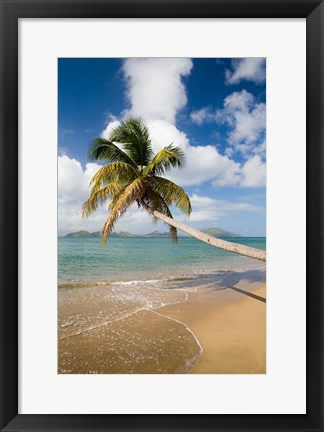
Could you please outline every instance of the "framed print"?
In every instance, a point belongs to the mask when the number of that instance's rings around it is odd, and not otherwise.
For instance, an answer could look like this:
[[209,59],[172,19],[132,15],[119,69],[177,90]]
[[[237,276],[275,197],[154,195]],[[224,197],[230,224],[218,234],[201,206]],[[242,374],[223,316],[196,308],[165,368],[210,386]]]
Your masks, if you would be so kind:
[[[109,58],[59,58],[58,63],[59,97],[58,214],[58,374],[264,374],[266,370],[266,293],[265,239],[264,235],[265,215],[263,209],[265,193],[265,92],[266,60],[262,58],[229,59],[197,58],[132,57],[123,59]],[[73,144],[76,131],[81,129],[70,116],[71,110],[66,105],[80,99],[82,92],[93,95],[98,87],[104,88],[107,80],[118,94],[127,93],[129,100],[117,115],[109,114],[104,129],[85,146],[85,153],[90,152],[90,162],[80,163],[77,153],[81,148],[82,137],[76,138],[78,144],[76,150]],[[202,133],[201,141],[207,141],[211,126],[226,130],[219,142],[227,141],[226,150],[218,150],[213,146],[193,145],[189,132],[185,135],[178,116],[185,102],[188,109],[197,89],[190,87],[190,80],[195,69],[199,83],[209,75],[214,76],[219,85],[218,93],[224,93],[223,108],[206,108],[214,97],[208,100],[203,107],[190,113],[192,133]],[[237,210],[241,213],[240,224],[254,228],[243,237],[234,232],[238,225],[233,223],[231,232],[207,225],[216,221],[224,228],[225,218],[236,218]],[[247,68],[253,71],[251,79],[258,84],[248,92],[237,75]],[[89,127],[83,133],[89,141],[90,113],[99,108],[98,96],[93,108],[87,96],[83,103]],[[76,69],[86,71],[78,85],[72,84]],[[125,172],[111,172],[115,169],[128,170],[140,177],[134,178]],[[244,295],[248,297],[244,303],[239,301],[236,311],[234,303]],[[101,87],[98,70],[105,71]],[[110,98],[109,107],[114,112],[114,104],[115,98]],[[107,216],[105,202],[110,200],[110,212]],[[89,176],[92,188],[88,197],[87,185]],[[212,92],[215,83],[211,80],[207,93]],[[232,81],[236,90],[227,94]],[[224,83],[223,73],[232,69]],[[105,227],[98,231],[98,218]],[[234,195],[229,201],[226,188]],[[251,121],[253,129],[243,130]],[[142,143],[135,153],[135,142]],[[168,233],[161,224],[166,221]]]
[[1,0],[1,430],[236,430],[323,430],[322,404],[323,392],[322,196],[323,102],[323,2],[270,2],[112,2],[68,1],[16,2]]

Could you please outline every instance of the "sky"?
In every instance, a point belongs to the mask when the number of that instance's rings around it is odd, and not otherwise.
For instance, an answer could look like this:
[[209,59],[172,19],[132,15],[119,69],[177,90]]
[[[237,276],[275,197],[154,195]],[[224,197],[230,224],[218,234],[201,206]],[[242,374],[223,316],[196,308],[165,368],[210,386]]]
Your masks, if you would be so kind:
[[[192,212],[188,220],[173,208],[173,217],[196,228],[218,227],[245,236],[265,236],[266,230],[266,61],[261,58],[226,59],[148,58],[111,59],[107,58],[59,58],[58,63],[58,207],[59,235],[80,230],[99,231],[108,215],[107,204],[100,208],[96,214],[87,219],[81,219],[81,205],[89,196],[89,181],[102,164],[87,161],[88,150],[92,139],[99,136],[107,138],[114,127],[130,115],[142,118],[149,128],[153,149],[157,151],[172,143],[181,147],[186,154],[186,163],[183,169],[175,169],[167,173],[167,177],[184,188],[191,200]],[[114,229],[143,234],[156,230],[167,231],[162,222],[154,226],[145,212],[133,205],[118,223]]]

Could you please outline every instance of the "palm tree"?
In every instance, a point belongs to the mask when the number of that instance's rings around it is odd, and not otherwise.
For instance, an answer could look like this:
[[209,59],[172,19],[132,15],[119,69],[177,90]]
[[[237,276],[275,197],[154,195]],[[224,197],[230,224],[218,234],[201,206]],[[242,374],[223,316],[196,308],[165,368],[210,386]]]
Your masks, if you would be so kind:
[[108,207],[109,215],[102,228],[102,244],[104,246],[117,221],[133,203],[137,203],[138,207],[146,210],[154,222],[161,220],[169,226],[170,236],[173,241],[177,242],[177,228],[207,243],[226,250],[264,261],[267,259],[265,251],[211,237],[180,222],[174,220],[169,206],[173,205],[189,218],[191,211],[190,199],[182,188],[164,177],[165,173],[174,167],[181,168],[184,163],[184,154],[181,148],[170,144],[154,155],[148,129],[144,122],[136,118],[129,118],[111,132],[109,139],[95,138],[89,150],[89,159],[106,163],[94,175],[90,182],[91,189],[89,199],[82,205],[82,216],[87,217],[96,211],[100,205],[111,199]]

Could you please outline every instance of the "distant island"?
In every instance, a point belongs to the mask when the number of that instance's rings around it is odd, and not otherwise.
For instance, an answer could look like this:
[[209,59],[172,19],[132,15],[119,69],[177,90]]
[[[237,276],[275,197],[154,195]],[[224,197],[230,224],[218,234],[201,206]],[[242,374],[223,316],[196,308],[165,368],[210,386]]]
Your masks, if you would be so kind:
[[[100,238],[101,236],[101,232],[99,231],[93,232],[89,232],[85,230],[81,230],[76,232],[70,233],[64,236],[64,237],[75,238],[86,238],[84,237],[93,238]],[[139,235],[135,235],[128,232],[121,231],[117,233],[115,232],[111,233],[110,237],[139,237]]]
[[[133,234],[126,231],[120,231],[118,232],[113,232],[109,237],[126,238],[136,237],[147,238],[164,238],[169,237],[169,232],[164,232],[154,231],[144,235],[140,234]],[[210,228],[201,229],[201,231],[211,236],[219,238],[237,237],[241,237],[241,235],[215,227]],[[63,237],[68,238],[101,238],[101,231],[89,232],[85,230],[74,232],[68,234]],[[178,234],[179,237],[188,237],[188,235],[180,232]]]

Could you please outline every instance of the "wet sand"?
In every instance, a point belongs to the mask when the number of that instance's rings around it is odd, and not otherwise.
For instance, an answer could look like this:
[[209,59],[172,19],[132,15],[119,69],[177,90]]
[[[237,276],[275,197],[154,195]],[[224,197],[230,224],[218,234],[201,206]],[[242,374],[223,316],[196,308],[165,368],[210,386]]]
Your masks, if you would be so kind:
[[208,286],[202,287],[196,292],[190,293],[187,301],[177,305],[169,305],[158,309],[159,313],[180,321],[189,326],[199,341],[203,349],[203,354],[199,362],[190,372],[194,374],[266,374],[266,294],[265,273],[258,271],[249,271],[242,273],[234,273],[222,281],[222,290],[217,290],[215,286]]
[[[185,291],[160,289],[153,290],[135,286],[132,291],[132,286],[128,286],[120,292],[115,293],[110,287],[98,286],[100,287],[59,290],[59,297],[58,360],[58,373],[63,374],[165,374],[188,373],[200,359],[202,350],[197,340],[188,327],[183,324],[158,313],[156,309],[159,305],[186,301],[187,295]],[[128,298],[123,302],[124,296]]]
[[[133,291],[133,297],[127,298],[127,302],[122,302],[123,296],[132,294],[131,287],[111,297],[111,288],[101,287],[90,289],[60,290],[59,295],[59,357],[58,372],[72,374],[102,373],[109,374],[135,373],[139,374],[170,373],[215,374],[262,374],[266,372],[266,332],[265,269],[257,269],[252,271],[225,273],[219,282],[199,287],[196,291],[178,290],[147,290],[145,295],[149,295],[150,302],[139,303],[139,294],[136,287]],[[168,305],[150,307],[154,295],[158,296],[157,303]],[[169,296],[174,301],[172,305]]]

